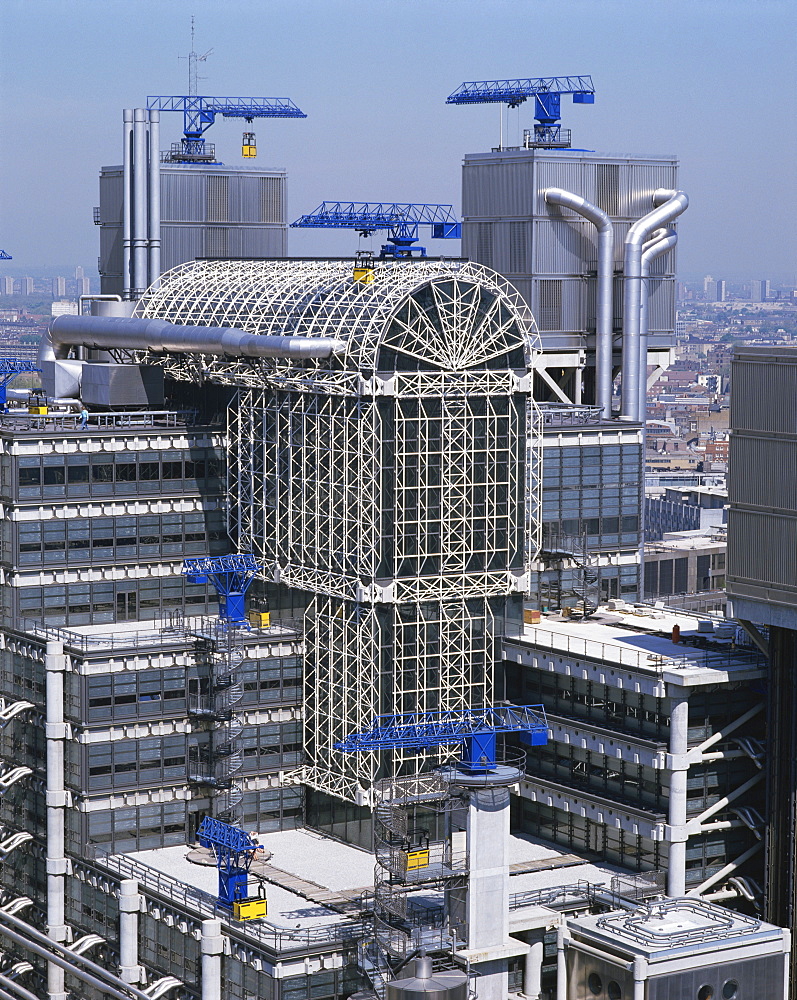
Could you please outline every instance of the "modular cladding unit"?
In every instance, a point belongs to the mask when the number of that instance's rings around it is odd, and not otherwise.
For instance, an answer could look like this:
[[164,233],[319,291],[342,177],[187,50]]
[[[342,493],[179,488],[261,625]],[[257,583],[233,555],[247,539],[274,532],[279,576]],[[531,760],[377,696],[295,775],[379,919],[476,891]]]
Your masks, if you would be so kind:
[[231,526],[242,550],[254,552],[272,584],[272,610],[306,607],[305,740],[308,785],[354,803],[367,804],[374,779],[418,765],[413,757],[388,759],[375,751],[352,756],[333,750],[333,745],[381,714],[489,705],[501,634],[519,630],[530,562],[539,547],[539,423],[530,390],[530,367],[539,345],[532,318],[519,295],[502,277],[481,266],[459,261],[377,261],[364,282],[355,278],[350,261],[290,261],[276,262],[199,262],[176,269],[138,305],[140,315],[183,324],[234,327],[252,333],[313,340],[335,338],[338,352],[327,359],[234,359],[166,354],[166,373],[183,380],[212,380],[241,387],[229,423]]
[[[568,207],[546,201],[546,191],[561,189],[585,200],[607,215],[614,229],[614,255],[613,332],[618,335],[622,324],[623,290],[621,286],[625,237],[633,224],[651,210],[653,196],[657,189],[677,190],[678,168],[676,156],[619,156],[572,149],[507,148],[465,156],[463,168],[463,255],[503,273],[523,295],[537,320],[545,353],[552,355],[550,367],[564,370],[568,378],[554,377],[575,402],[581,402],[581,371],[585,365],[583,402],[595,402],[591,386],[594,361],[600,235],[592,221]],[[675,252],[665,254],[650,263],[648,319],[650,363],[668,364],[668,352],[674,343],[675,313]],[[615,369],[619,364],[619,337],[614,337]],[[568,379],[577,380],[578,387],[568,384]]]
[[[754,640],[769,653],[770,667],[766,691],[768,747],[768,817],[766,847],[765,913],[768,919],[794,928],[797,911],[797,736],[794,723],[797,707],[797,549],[797,349],[739,347],[734,353],[732,373],[727,572],[726,587],[733,614],[747,628]],[[791,981],[797,982],[797,957],[792,956]]]
[[[281,258],[285,256],[287,245],[286,195],[286,172],[245,166],[230,166],[218,163],[193,164],[165,162],[160,165],[160,263],[163,271],[199,257]],[[123,295],[123,211],[124,167],[106,165],[100,172],[100,206],[95,211],[95,223],[101,227],[99,267],[102,293]]]

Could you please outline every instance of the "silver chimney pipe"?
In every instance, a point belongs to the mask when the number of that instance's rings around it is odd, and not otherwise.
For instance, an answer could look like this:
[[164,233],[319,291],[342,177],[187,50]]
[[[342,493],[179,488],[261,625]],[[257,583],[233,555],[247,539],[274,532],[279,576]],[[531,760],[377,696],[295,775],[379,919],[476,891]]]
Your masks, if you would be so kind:
[[599,235],[598,248],[596,303],[595,390],[597,404],[601,409],[604,418],[611,419],[613,307],[614,231],[611,220],[605,212],[576,194],[557,188],[548,188],[545,192],[545,203],[567,207],[586,218],[596,226]]
[[639,406],[640,354],[639,348],[640,308],[642,293],[642,278],[641,263],[642,249],[651,232],[674,219],[685,211],[688,206],[688,197],[684,192],[659,188],[653,195],[654,210],[636,221],[630,228],[625,240],[624,258],[623,342],[622,365],[622,398],[621,419],[637,422],[640,418]]
[[122,251],[122,298],[128,301],[131,297],[131,253],[132,231],[132,151],[133,113],[132,109],[124,109],[123,114],[123,218]]
[[157,289],[160,284],[161,263],[160,206],[160,165],[159,142],[159,110],[149,110],[149,190],[148,213],[148,275],[147,288]]
[[147,113],[146,109],[134,109],[133,119],[133,211],[132,253],[133,261],[132,297],[138,299],[145,293],[147,285],[147,134],[146,125]]
[[639,419],[644,424],[646,419],[647,397],[648,318],[650,294],[649,282],[650,268],[654,260],[673,249],[677,243],[677,234],[672,228],[662,228],[653,233],[650,240],[644,245],[641,258],[642,292],[640,306],[640,330],[639,345],[640,369],[639,392]]
[[63,315],[52,320],[40,343],[39,363],[65,359],[70,346],[78,345],[126,350],[150,350],[158,352],[192,353],[240,357],[327,358],[346,349],[345,342],[332,338],[316,338],[289,336],[260,336],[233,328],[173,324],[159,319],[151,319],[85,315],[81,316]]

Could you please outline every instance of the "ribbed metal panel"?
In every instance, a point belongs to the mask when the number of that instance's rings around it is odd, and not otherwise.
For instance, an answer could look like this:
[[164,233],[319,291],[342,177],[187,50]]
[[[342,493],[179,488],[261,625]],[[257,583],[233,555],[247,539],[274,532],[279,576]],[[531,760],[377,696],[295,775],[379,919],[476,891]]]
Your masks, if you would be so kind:
[[206,177],[206,218],[208,222],[229,222],[228,200],[229,196],[229,176],[212,174]]
[[531,308],[541,332],[585,332],[584,324],[586,307],[584,282],[580,279],[531,279]]
[[203,251],[202,227],[198,226],[162,226],[161,233],[161,253],[162,267],[164,271],[168,270],[186,261],[192,260],[202,255]]
[[632,163],[627,165],[625,169],[628,179],[626,188],[627,192],[627,198],[623,214],[631,218],[638,218],[652,210],[653,206],[652,199],[653,192],[658,189],[675,189],[677,185],[677,168],[673,165]]
[[465,219],[485,217],[512,218],[532,216],[534,203],[533,170],[531,159],[497,164],[477,164],[466,168],[463,172],[463,215]]
[[162,222],[203,222],[206,217],[206,197],[205,174],[190,174],[185,171],[170,171],[164,168],[161,173],[161,214]]
[[751,429],[763,432],[773,432],[797,433],[797,351],[792,358],[787,353],[773,351],[769,353],[761,352],[755,355],[749,352],[738,352],[732,364],[731,426],[735,429]]
[[583,273],[587,259],[597,260],[597,246],[594,227],[578,217],[572,217],[567,219],[542,219],[534,222],[533,255],[533,269],[535,274],[575,275]]
[[[259,179],[259,204],[260,208],[259,221],[266,223],[277,223],[284,224],[286,219],[285,195],[286,189],[286,182],[284,177],[265,177]],[[252,219],[259,218],[254,213]]]
[[787,510],[794,507],[797,496],[797,444],[794,440],[769,437],[737,431],[732,440],[733,473],[729,485],[729,501],[735,504]]
[[283,227],[270,227],[261,226],[256,228],[241,228],[241,256],[248,257],[280,258],[285,256],[287,252],[287,232]]
[[122,232],[120,227],[113,227],[103,226],[100,230],[100,249],[101,273],[108,275],[121,275],[122,267]]
[[[794,601],[797,605],[797,518],[781,515],[735,509],[731,508],[728,518],[728,531],[734,542],[728,547],[728,576],[766,588],[795,588]],[[733,593],[732,584],[728,592]]]
[[119,170],[102,171],[100,175],[100,220],[103,225],[114,224],[121,225],[123,208],[123,176]]
[[544,191],[550,187],[559,187],[585,197],[590,201],[594,195],[593,186],[590,182],[589,172],[581,161],[550,161],[542,160],[536,163],[536,196],[535,215],[545,218],[549,217],[549,210],[544,199]]
[[672,321],[675,309],[675,284],[674,279],[668,278],[661,279],[649,278],[648,323],[648,332],[653,333],[669,332],[673,330],[673,325]]

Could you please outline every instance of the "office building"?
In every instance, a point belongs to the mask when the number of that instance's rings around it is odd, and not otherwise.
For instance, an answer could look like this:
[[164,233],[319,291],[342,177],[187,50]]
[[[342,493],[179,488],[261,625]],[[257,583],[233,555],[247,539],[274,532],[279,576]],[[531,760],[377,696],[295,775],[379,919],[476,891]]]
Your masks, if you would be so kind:
[[[794,557],[797,540],[797,441],[794,397],[797,392],[797,349],[739,347],[732,360],[727,589],[732,614],[744,624],[754,641],[768,652],[770,665],[767,681],[767,753],[768,809],[766,832],[765,913],[785,926],[793,927],[797,910],[797,810],[797,740],[794,723],[797,708],[794,679],[797,668],[797,561]],[[797,982],[797,965],[792,958],[792,983]]]
[[59,276],[52,279],[52,294],[54,299],[64,298],[66,295],[66,278],[62,276]]
[[14,279],[10,276],[3,276],[0,280],[0,293],[4,295],[14,295]]
[[771,283],[769,279],[754,279],[751,283],[751,301],[756,302],[765,302],[770,298],[771,292]]

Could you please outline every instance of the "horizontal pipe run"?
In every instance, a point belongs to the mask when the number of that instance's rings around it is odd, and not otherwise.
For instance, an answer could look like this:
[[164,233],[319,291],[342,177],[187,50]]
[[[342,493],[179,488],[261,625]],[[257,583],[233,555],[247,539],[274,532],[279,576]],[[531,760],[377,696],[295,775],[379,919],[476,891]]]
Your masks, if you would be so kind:
[[332,338],[316,338],[285,336],[260,336],[237,329],[173,324],[159,319],[65,315],[54,318],[42,339],[39,350],[39,363],[66,358],[70,346],[78,346],[163,352],[207,354],[221,356],[306,359],[311,358],[327,358],[345,349],[345,342]]

